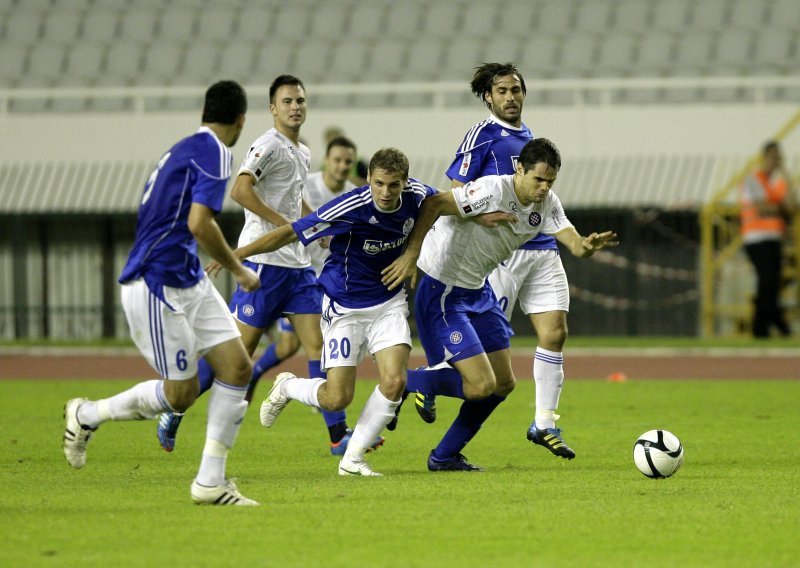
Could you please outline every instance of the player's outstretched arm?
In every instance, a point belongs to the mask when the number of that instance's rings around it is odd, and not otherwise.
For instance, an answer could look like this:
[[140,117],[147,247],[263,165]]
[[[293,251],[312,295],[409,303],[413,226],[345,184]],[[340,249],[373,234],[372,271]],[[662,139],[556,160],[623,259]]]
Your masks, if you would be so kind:
[[588,257],[596,252],[605,248],[617,246],[619,245],[618,235],[612,231],[607,231],[600,233],[595,232],[585,237],[581,236],[572,226],[553,235],[558,241],[566,246],[574,256],[583,258]]
[[[233,253],[238,260],[244,259],[257,254],[274,251],[298,240],[297,236],[292,225],[288,224],[279,227],[270,231],[257,240],[236,249]],[[205,268],[206,272],[215,277],[224,266],[215,260],[208,263]]]
[[454,215],[458,213],[454,197],[451,192],[443,192],[426,199],[421,206],[419,215],[407,241],[406,248],[402,255],[381,271],[382,277],[382,282],[391,291],[402,284],[405,279],[410,278],[410,287],[415,288],[417,277],[416,264],[425,236],[439,217],[443,215]]
[[218,260],[219,265],[229,270],[234,276],[241,287],[247,291],[253,291],[261,285],[255,272],[242,265],[240,259],[228,245],[221,230],[216,222],[214,211],[199,203],[192,203],[188,219],[188,226],[198,243],[209,255]]

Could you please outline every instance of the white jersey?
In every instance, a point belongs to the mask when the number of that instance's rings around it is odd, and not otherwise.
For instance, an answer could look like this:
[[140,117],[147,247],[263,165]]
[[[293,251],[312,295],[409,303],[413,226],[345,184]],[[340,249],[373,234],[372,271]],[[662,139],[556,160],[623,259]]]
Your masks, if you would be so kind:
[[[243,161],[238,173],[249,173],[256,181],[254,188],[259,197],[270,207],[285,217],[291,222],[300,218],[302,214],[302,197],[310,166],[310,152],[307,146],[301,143],[297,146],[273,127],[253,143]],[[255,255],[247,259],[253,262],[291,268],[304,268],[310,265],[309,257],[302,244],[297,241],[274,252]],[[239,247],[249,244],[277,227],[245,208],[245,221],[238,243]]]
[[[323,179],[323,171],[318,171],[308,175],[303,197],[307,204],[312,210],[316,210],[321,206],[338,196],[350,191],[356,188],[355,184],[346,180],[343,191],[337,192],[333,192],[328,188]],[[305,249],[309,255],[311,263],[314,268],[318,276],[321,272],[323,265],[329,253],[329,249],[320,247],[319,242],[313,242]]]
[[[432,277],[446,284],[471,289],[481,288],[486,278],[494,268],[523,243],[540,233],[552,234],[573,226],[565,215],[559,199],[552,191],[548,192],[543,202],[525,207],[520,205],[513,186],[513,175],[485,176],[463,186],[451,189],[461,216],[445,216],[438,219],[425,238],[418,263],[419,268]],[[496,211],[512,213],[517,217],[517,222],[513,224],[502,222],[497,227],[489,228],[466,218],[480,214]]]

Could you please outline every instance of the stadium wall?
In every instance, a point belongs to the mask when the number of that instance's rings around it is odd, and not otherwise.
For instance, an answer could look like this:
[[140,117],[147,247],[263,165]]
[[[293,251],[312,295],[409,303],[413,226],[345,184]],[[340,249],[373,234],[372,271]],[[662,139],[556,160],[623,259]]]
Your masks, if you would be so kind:
[[[594,107],[526,107],[525,118],[535,135],[549,137],[559,145],[565,160],[578,157],[710,152],[749,156],[796,111],[796,106],[785,104],[729,104],[725,105],[632,106]],[[60,115],[47,113],[24,115],[10,114],[0,115],[0,163],[31,160],[156,160],[152,153],[166,147],[198,125],[198,113],[107,113]],[[476,100],[475,107],[440,110],[365,109],[331,110],[310,110],[303,134],[317,162],[323,151],[323,130],[330,125],[340,125],[359,145],[362,154],[367,155],[384,146],[396,146],[415,158],[438,156],[450,157],[467,128],[489,114]],[[243,156],[247,143],[273,124],[269,113],[257,109],[257,100],[252,100],[241,144],[233,150],[237,160]]]

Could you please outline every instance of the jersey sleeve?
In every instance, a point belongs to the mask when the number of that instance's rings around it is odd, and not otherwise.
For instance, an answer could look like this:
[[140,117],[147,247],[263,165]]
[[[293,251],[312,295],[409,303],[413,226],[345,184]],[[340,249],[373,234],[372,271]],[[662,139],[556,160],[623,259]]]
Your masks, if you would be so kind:
[[334,212],[340,210],[336,206],[351,194],[345,194],[325,203],[312,213],[293,222],[292,226],[300,241],[306,245],[320,238],[349,232],[355,221],[346,213],[339,214]]
[[497,210],[500,197],[500,193],[495,186],[487,182],[484,178],[470,182],[463,186],[453,188],[452,192],[457,205],[459,213],[461,217],[471,217],[479,214],[496,211]]
[[276,137],[260,138],[255,145],[250,148],[241,165],[237,175],[244,173],[250,173],[257,182],[267,175],[279,160],[280,141]]
[[427,185],[414,178],[409,178],[409,185],[412,190],[418,207],[421,207],[424,200],[439,193],[439,190],[433,187]]
[[474,180],[485,174],[484,169],[484,163],[491,148],[491,139],[486,138],[482,128],[476,132],[478,124],[466,134],[464,139],[456,152],[455,158],[446,172],[446,176],[450,179],[464,183]]
[[217,213],[221,212],[227,184],[231,175],[232,161],[232,154],[225,146],[215,140],[210,140],[198,148],[198,152],[191,162],[196,174],[196,179],[192,189],[192,202],[204,205]]
[[566,216],[560,200],[556,194],[550,192],[547,197],[548,203],[548,207],[546,211],[544,224],[542,230],[543,233],[551,235],[574,226]]

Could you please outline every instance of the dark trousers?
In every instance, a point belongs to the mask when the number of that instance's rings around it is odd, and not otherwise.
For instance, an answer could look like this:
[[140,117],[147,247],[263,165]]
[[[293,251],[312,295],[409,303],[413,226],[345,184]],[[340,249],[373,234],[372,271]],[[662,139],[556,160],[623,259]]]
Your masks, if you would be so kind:
[[757,277],[757,286],[752,330],[754,337],[768,337],[771,325],[775,325],[782,335],[789,335],[790,331],[779,305],[779,296],[781,285],[782,263],[781,241],[766,241],[763,242],[745,245],[745,250],[755,269]]

